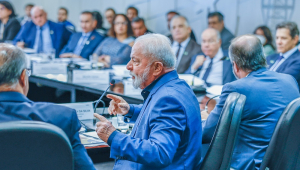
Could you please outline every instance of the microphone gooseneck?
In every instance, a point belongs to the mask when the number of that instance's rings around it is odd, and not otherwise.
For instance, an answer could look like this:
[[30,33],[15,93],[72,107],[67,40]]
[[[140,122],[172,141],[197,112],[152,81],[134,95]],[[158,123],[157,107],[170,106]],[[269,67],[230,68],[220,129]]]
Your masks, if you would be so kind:
[[94,113],[96,113],[96,109],[98,105],[100,102],[101,100],[102,102],[102,99],[110,87],[115,84],[115,80],[113,79],[112,79],[108,87],[96,102],[94,109]]

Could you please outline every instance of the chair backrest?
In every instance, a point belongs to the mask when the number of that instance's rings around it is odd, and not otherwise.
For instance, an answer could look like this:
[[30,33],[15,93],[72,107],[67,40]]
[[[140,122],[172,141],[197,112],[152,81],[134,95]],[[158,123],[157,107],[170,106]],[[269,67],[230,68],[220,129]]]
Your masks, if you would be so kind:
[[263,170],[267,169],[274,170],[296,170],[300,169],[300,134],[299,129],[300,131],[300,98],[294,100],[286,107],[278,121],[278,122],[274,131],[265,155],[262,162],[260,169]]
[[10,122],[0,123],[0,170],[5,170],[71,170],[74,168],[72,147],[71,146],[68,138],[64,132],[59,128],[53,125],[47,123],[35,121],[12,121]]
[[216,129],[208,150],[202,162],[200,170],[215,170],[220,169],[224,170],[226,169],[230,169],[232,155],[239,128],[242,113],[246,99],[247,98],[243,95],[235,92],[228,95],[218,122]]

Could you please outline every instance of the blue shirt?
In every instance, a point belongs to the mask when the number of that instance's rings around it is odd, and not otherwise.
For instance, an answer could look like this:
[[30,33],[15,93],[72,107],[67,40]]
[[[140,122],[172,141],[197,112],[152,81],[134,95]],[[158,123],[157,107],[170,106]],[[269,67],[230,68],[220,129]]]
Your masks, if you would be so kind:
[[86,33],[82,32],[82,35],[78,42],[76,48],[75,46],[74,54],[79,55],[80,55],[81,52],[83,48],[86,43],[90,43],[88,42],[87,41],[90,36],[92,32],[91,30],[90,32]]
[[[50,29],[48,21],[42,26],[43,48],[43,53],[52,53],[54,48],[53,47],[51,36],[51,34],[55,33],[52,31],[54,30],[50,30]],[[38,48],[39,37],[40,33],[40,26],[35,26],[37,27],[36,36],[34,44],[34,48],[36,52]]]

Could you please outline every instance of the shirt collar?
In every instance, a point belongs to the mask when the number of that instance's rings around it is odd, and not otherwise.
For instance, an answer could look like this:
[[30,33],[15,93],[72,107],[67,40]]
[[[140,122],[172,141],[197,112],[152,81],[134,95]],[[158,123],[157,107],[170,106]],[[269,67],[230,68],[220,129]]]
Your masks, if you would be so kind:
[[294,47],[294,48],[284,53],[280,53],[281,57],[282,55],[285,60],[289,58],[294,52],[298,50],[297,46]]
[[24,95],[18,92],[10,91],[6,91],[4,92],[0,92],[0,102],[33,102],[30,100]]
[[167,76],[173,76],[173,74],[177,74],[177,73],[174,69],[174,71],[169,72],[161,76],[152,82],[152,83],[142,90],[141,94],[143,97],[145,102],[151,92],[154,88],[156,84],[160,84],[158,82],[164,77],[166,77],[166,79],[163,79],[167,81]]
[[[42,26],[41,26],[43,29],[44,31],[45,29],[45,28],[49,27],[49,22],[48,21]],[[39,31],[40,27],[40,26],[37,26],[36,27]]]
[[[181,47],[184,48],[186,47],[189,42],[191,38],[189,36],[187,39],[180,43]],[[173,46],[178,47],[179,43],[176,41],[175,40]]]
[[82,36],[84,36],[89,37],[93,31],[91,31],[86,33],[82,32]]

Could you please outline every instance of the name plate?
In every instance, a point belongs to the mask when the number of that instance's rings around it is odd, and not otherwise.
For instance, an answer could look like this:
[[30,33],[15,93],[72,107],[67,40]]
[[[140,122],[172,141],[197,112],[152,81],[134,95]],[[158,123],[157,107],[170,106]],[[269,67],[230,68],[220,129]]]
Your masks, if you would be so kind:
[[109,82],[109,71],[105,70],[73,70],[72,82],[75,83],[86,83],[103,84],[108,84]]
[[33,74],[67,74],[67,63],[43,63],[33,62],[32,65],[32,70]]
[[73,109],[75,109],[79,120],[92,120],[93,118],[93,103],[91,102],[86,102],[82,103],[73,103],[59,104]]

